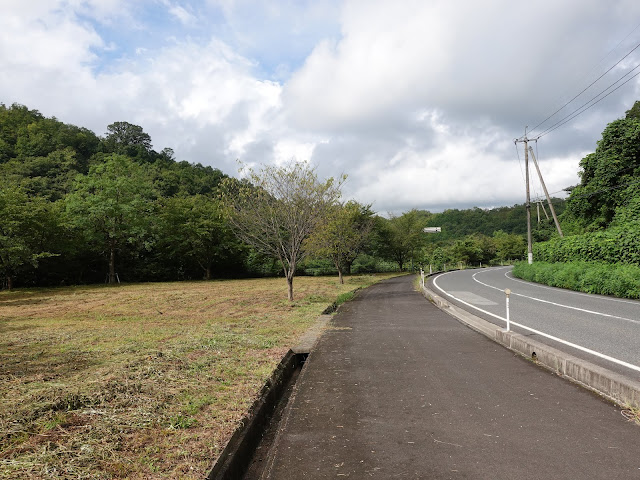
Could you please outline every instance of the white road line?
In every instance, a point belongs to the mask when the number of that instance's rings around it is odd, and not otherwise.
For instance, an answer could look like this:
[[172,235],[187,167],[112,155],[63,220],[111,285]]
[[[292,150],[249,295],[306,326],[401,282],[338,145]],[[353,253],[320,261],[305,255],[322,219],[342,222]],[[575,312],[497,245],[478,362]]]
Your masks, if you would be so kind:
[[[594,296],[591,294],[565,289],[561,289],[557,287],[551,287],[542,285],[534,282],[530,282],[519,279],[515,277],[509,272],[505,272],[505,277],[510,280],[516,282],[525,284],[529,286],[550,290],[561,290],[565,293],[579,296],[592,297]],[[624,303],[629,304],[636,305],[640,307],[640,302],[632,300],[626,300],[618,298],[615,298],[599,294],[597,298],[618,303]]]
[[[640,372],[640,366],[635,365],[587,348],[545,333],[515,322],[510,319],[510,324],[565,345],[606,360],[626,367],[636,371]],[[454,272],[447,272],[433,277],[433,283],[435,287],[447,296],[469,307],[503,321],[506,323],[506,319],[497,315],[477,307],[458,298],[448,293],[437,284],[437,279],[442,276],[447,275]],[[494,289],[498,287],[490,287]]]
[[[614,315],[571,306],[550,301],[539,298],[513,292],[510,294],[517,296],[544,303],[550,304],[555,306],[578,311],[585,313],[592,314],[629,322],[636,324],[640,324],[639,320],[632,319]],[[477,279],[476,275],[481,272],[477,272],[472,276],[473,280],[482,285],[499,291],[504,291],[503,289],[483,282]]]

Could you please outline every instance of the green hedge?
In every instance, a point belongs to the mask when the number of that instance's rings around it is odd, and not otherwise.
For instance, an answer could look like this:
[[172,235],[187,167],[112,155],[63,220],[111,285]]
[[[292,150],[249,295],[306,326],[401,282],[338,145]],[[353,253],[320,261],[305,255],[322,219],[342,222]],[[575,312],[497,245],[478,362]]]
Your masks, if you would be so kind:
[[577,261],[562,263],[552,263],[537,261],[530,265],[526,262],[519,262],[514,266],[513,275],[522,279],[552,286],[595,294],[613,295],[618,297],[640,299],[640,266],[627,264]]
[[535,259],[547,262],[561,262],[586,261],[612,263],[622,263],[640,265],[640,222],[635,221],[618,226],[611,227],[605,231],[594,232],[562,238],[556,238],[546,242],[534,244],[533,251]]

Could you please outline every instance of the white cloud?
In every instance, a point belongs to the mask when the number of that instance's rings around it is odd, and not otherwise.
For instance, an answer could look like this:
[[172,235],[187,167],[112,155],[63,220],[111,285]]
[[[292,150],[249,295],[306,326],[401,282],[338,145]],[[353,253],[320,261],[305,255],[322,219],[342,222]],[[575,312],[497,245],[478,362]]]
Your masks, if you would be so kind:
[[[571,97],[638,42],[640,30],[615,47],[640,15],[640,3],[628,0],[604,4],[598,0],[540,1],[535,6],[508,1],[440,1],[324,0],[319,2],[223,0],[196,1],[146,0],[134,3],[121,0],[6,0],[0,8],[0,102],[18,102],[103,134],[110,123],[125,120],[142,126],[152,136],[154,148],[173,147],[177,158],[216,166],[233,175],[237,157],[249,165],[308,159],[323,177],[350,174],[344,193],[380,210],[398,212],[415,207],[435,210],[451,206],[495,206],[523,201],[522,173],[512,140]],[[541,166],[551,192],[576,183],[579,158],[594,148],[603,126],[630,107],[639,92],[637,81],[540,142]],[[173,30],[167,34],[144,13],[159,8]],[[153,35],[154,41],[142,41],[130,31]],[[632,69],[639,59],[634,55],[623,67]]]

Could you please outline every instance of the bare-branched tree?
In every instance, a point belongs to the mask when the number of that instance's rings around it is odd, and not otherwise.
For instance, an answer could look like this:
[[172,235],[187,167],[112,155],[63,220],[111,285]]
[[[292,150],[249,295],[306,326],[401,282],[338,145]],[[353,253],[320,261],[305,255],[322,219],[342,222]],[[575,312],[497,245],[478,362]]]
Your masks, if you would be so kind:
[[264,166],[258,172],[248,168],[246,180],[241,182],[227,178],[223,184],[223,195],[227,209],[229,222],[237,236],[260,252],[272,256],[280,261],[288,284],[288,298],[293,301],[293,280],[297,265],[306,255],[305,242],[315,230],[324,224],[330,210],[340,199],[340,188],[345,178],[320,181],[314,169],[304,163],[297,162],[282,166]]

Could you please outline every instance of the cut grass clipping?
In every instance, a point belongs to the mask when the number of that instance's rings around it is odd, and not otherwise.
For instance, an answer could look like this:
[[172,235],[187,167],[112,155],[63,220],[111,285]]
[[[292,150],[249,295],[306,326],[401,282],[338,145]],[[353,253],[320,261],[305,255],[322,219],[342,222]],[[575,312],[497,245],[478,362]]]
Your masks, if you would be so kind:
[[350,278],[341,286],[334,277],[296,277],[297,302],[288,303],[284,279],[269,279],[127,285],[119,287],[99,286],[0,291],[0,479],[119,479],[202,479],[281,358],[330,303],[354,289],[367,286],[384,277],[362,276]]

